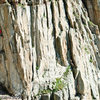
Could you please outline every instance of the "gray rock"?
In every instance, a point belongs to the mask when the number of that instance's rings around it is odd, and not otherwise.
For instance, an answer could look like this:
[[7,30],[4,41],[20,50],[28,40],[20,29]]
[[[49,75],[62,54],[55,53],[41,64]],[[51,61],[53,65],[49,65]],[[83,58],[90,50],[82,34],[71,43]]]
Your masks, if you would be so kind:
[[44,94],[41,96],[41,100],[50,100],[50,94]]

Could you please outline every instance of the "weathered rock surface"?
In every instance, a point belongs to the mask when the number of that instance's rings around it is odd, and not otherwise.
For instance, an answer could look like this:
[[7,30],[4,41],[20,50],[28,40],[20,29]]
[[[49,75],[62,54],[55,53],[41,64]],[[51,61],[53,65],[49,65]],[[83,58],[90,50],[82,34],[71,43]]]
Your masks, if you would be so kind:
[[99,26],[99,30],[100,28],[100,0],[82,0],[84,3],[89,13],[89,16],[92,21]]
[[[86,9],[83,5],[83,3],[86,4],[81,0],[24,0],[5,0],[0,2],[0,30],[2,30],[2,35],[0,35],[0,84],[5,87],[10,94],[16,96],[20,97],[24,100],[56,100],[100,100],[100,34],[98,26],[96,24],[100,24],[98,13],[95,20],[93,16],[95,16],[94,12],[91,14],[88,8],[90,18],[95,22],[95,25],[91,22],[88,16],[88,13]],[[94,1],[93,5],[92,4],[88,5],[94,7],[92,6],[98,2]],[[97,12],[100,13],[100,11]]]

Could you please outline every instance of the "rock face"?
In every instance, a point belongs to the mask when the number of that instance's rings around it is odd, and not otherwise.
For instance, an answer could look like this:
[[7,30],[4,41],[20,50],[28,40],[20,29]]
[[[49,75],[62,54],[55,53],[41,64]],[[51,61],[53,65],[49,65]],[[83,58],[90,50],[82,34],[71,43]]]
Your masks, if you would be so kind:
[[[86,0],[86,2],[82,2],[82,0],[24,0],[0,0],[0,29],[2,32],[0,36],[0,84],[5,87],[10,94],[21,97],[24,100],[65,100],[100,100],[100,34],[98,26],[96,24],[100,25],[99,17],[100,13],[99,9],[100,5],[96,6],[95,4],[99,4],[96,0],[86,8],[89,10],[87,11],[83,3],[86,4],[93,0]],[[89,9],[90,6],[94,7],[93,9],[97,9],[95,7],[99,7],[97,13],[94,10]],[[90,17],[95,23],[93,24],[88,17],[88,12]],[[96,13],[97,17],[93,17]]]
[[100,29],[100,0],[83,0],[83,2],[85,5],[89,13],[89,16],[92,21],[99,26]]

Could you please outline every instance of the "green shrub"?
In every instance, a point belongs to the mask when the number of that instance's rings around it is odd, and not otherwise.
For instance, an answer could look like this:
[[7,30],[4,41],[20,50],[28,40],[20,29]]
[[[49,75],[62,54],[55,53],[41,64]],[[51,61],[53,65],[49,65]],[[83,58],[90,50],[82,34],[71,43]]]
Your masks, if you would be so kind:
[[69,66],[67,66],[65,73],[64,71],[64,76],[67,76],[69,71],[71,68],[70,64]]
[[87,48],[83,49],[85,50],[88,55],[89,53],[89,52]]
[[96,26],[92,21],[88,21],[88,23],[89,25]]
[[40,94],[46,94],[51,92],[51,90],[49,89],[45,89],[43,90],[42,90]]
[[36,66],[36,70],[39,70],[39,66]]
[[61,90],[65,87],[65,85],[64,81],[61,80],[61,78],[56,78],[56,82],[53,83],[54,88],[53,86],[53,92],[55,92]]
[[92,64],[93,60],[91,57],[89,61],[90,62],[91,62]]
[[23,9],[24,7],[24,5],[20,3],[18,3],[18,6],[22,7]]

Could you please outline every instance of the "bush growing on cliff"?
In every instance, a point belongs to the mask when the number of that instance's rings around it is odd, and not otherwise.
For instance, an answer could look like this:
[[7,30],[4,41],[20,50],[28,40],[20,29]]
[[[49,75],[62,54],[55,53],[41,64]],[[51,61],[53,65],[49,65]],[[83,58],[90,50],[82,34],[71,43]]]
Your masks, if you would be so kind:
[[88,21],[88,24],[91,26],[96,26],[92,21]]
[[49,88],[45,89],[39,91],[38,95],[51,93],[54,92],[56,92],[63,89],[66,85],[62,79],[60,78],[56,78],[56,81],[52,83],[52,89]]
[[63,89],[65,86],[64,80],[63,82],[61,79],[62,78],[56,78],[56,82],[53,83],[53,92],[56,92]]
[[71,68],[70,64],[69,66],[67,66],[65,73],[64,71],[64,76],[67,76],[69,71]]
[[91,62],[92,64],[93,61],[92,57],[90,57],[89,62]]

